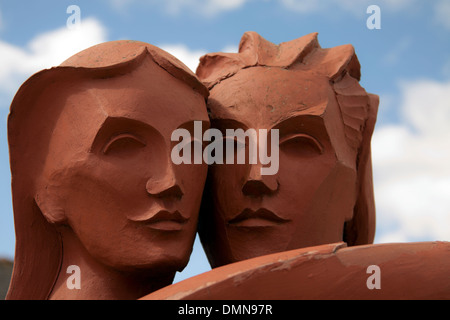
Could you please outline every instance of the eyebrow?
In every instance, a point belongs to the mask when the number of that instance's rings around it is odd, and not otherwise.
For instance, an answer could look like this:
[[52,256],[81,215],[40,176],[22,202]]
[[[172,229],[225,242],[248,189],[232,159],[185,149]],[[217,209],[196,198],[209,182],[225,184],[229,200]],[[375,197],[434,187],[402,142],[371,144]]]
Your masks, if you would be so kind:
[[94,152],[101,151],[104,143],[110,139],[113,134],[117,134],[130,133],[139,135],[139,133],[150,130],[157,130],[147,123],[138,120],[122,117],[112,117],[108,116],[102,123],[100,128],[97,132],[91,144],[89,152]]
[[233,119],[217,119],[211,121],[213,127],[218,129],[224,133],[225,133],[226,129],[240,129],[247,130],[248,126],[237,120]]
[[302,115],[296,115],[290,118],[282,120],[272,127],[271,129],[279,129],[280,138],[286,135],[297,133],[305,133],[312,136],[316,138],[324,136],[328,136],[324,120],[321,116],[315,115],[306,114]]
[[[301,114],[299,115],[295,115],[289,118],[280,121],[270,128],[268,128],[269,130],[274,129],[279,129],[280,137],[290,134],[295,133],[315,133],[320,136],[324,134],[328,135],[322,116],[307,114]],[[233,119],[217,119],[212,121],[213,127],[217,128],[223,132],[227,129],[242,129],[247,130],[248,126],[237,120]]]

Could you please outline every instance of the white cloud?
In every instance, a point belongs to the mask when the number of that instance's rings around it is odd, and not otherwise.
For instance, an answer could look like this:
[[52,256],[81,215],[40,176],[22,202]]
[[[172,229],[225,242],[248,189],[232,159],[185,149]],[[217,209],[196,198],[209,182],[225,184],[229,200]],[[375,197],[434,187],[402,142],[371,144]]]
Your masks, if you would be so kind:
[[44,33],[37,36],[29,42],[25,48],[15,46],[0,40],[0,51],[2,55],[0,62],[0,92],[10,92],[18,89],[19,85],[35,72],[47,68],[58,65],[65,60],[74,54],[93,45],[106,41],[106,31],[102,24],[97,20],[92,18],[87,18],[82,20],[80,27],[71,30],[65,27]]
[[[25,48],[15,46],[0,40],[0,51],[2,55],[0,62],[0,96],[7,96],[13,93],[17,90],[21,83],[34,73],[43,69],[58,65],[72,55],[93,45],[106,41],[106,32],[105,28],[99,21],[92,18],[87,18],[82,20],[81,27],[71,30],[65,27],[38,35],[29,42]],[[161,44],[157,46],[170,53],[184,63],[194,72],[198,65],[200,57],[206,53],[206,50],[193,50],[184,44]],[[237,52],[237,46],[227,46],[221,51],[228,52]]]
[[404,82],[400,85],[402,94],[401,112],[403,123],[395,125],[390,125],[376,129],[372,140],[375,192],[377,211],[377,242],[450,240],[450,131],[448,127],[450,120],[450,82],[444,83],[429,80]]
[[174,56],[181,61],[187,66],[195,73],[197,67],[199,63],[199,60],[202,55],[206,54],[206,51],[200,50],[193,50],[189,49],[186,45],[182,44],[163,44],[157,46],[166,51]]
[[229,53],[237,53],[239,49],[239,47],[235,45],[228,45],[223,48],[225,49],[222,49],[222,52]]
[[[205,50],[193,50],[184,44],[162,44],[157,46],[171,54],[181,61],[187,66],[195,73],[197,66],[198,66],[200,57],[208,52]],[[229,52],[234,53],[238,52],[238,47],[234,45],[228,45],[223,48],[220,52]]]

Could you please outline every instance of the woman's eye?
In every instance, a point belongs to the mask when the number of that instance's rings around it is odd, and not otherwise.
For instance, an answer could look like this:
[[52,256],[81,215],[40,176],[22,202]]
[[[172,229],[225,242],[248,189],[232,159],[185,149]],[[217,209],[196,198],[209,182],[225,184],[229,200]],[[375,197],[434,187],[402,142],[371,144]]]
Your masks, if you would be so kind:
[[198,162],[202,161],[203,158],[204,142],[197,139],[192,139],[190,143],[191,143],[191,163],[194,164],[198,163]]
[[114,137],[107,143],[103,149],[103,153],[106,155],[119,154],[128,154],[138,150],[146,145],[144,141],[136,136],[131,134],[126,133],[124,134],[120,134]]
[[280,149],[284,152],[291,155],[301,157],[310,157],[322,154],[323,152],[323,148],[319,142],[314,138],[306,134],[294,134],[283,138],[280,142]]
[[177,151],[178,155],[184,160],[182,162],[186,164],[200,164],[203,160],[203,151],[206,146],[204,142],[194,138],[188,140],[188,139],[184,140],[176,145],[173,150]]

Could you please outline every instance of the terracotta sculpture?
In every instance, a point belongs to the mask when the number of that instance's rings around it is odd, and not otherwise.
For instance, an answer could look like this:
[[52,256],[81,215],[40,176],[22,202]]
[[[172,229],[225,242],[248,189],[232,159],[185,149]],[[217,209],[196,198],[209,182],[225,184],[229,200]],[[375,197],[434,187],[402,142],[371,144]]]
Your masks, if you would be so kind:
[[212,268],[241,260],[282,251],[343,241],[350,245],[372,244],[375,230],[375,210],[373,192],[370,141],[376,118],[379,97],[368,93],[359,85],[360,65],[351,44],[324,50],[320,47],[315,33],[276,46],[253,32],[246,32],[241,40],[238,53],[211,53],[201,58],[197,74],[210,91],[208,102],[212,127],[222,129],[230,128],[279,129],[279,171],[273,175],[261,175],[262,163],[211,165],[199,226],[200,236]]
[[[146,300],[261,300],[293,300],[304,299],[361,300],[450,299],[450,242],[432,242],[365,245],[348,247],[342,242],[299,249],[262,256],[234,263],[220,267],[161,289],[142,298]],[[278,308],[272,312],[278,316],[284,312]]]
[[[77,54],[57,67],[37,73],[24,83],[13,100],[8,122],[16,243],[14,270],[7,299],[226,299],[450,299],[450,243],[424,243],[372,245],[375,229],[370,142],[376,119],[378,97],[368,93],[359,85],[360,67],[352,45],[327,49],[320,48],[316,33],[275,46],[252,31],[243,35],[238,54],[214,53],[203,57],[197,72],[203,83],[176,58],[149,44],[133,41],[114,41],[95,46]],[[196,158],[201,147],[195,143],[210,127],[224,132],[226,142],[247,147],[241,150],[249,160],[251,152],[245,143],[227,134],[227,129],[263,129],[279,132],[279,157],[275,174],[264,174],[267,162],[211,164],[202,201],[207,169],[206,163],[176,164],[171,157],[176,144]],[[175,273],[188,263],[201,210],[199,233],[213,270],[170,286]],[[371,286],[368,271],[372,266],[381,269],[382,285]],[[81,271],[80,289],[69,288],[70,270]],[[172,138],[177,128],[188,133],[187,149]],[[205,102],[210,89],[211,94],[208,100],[209,118]]]
[[[209,89],[208,107],[212,126],[225,132],[230,128],[278,129],[280,138],[279,169],[275,175],[263,175],[261,170],[265,163],[212,165],[209,172],[199,222],[199,234],[213,270],[161,289],[141,299],[157,299],[357,299],[450,299],[450,243],[436,242],[372,245],[375,229],[375,210],[373,194],[370,141],[376,118],[379,97],[367,93],[359,84],[360,67],[352,45],[322,50],[318,44],[316,33],[276,46],[253,32],[244,34],[237,54],[223,53],[206,54],[202,59],[196,73]],[[245,157],[250,158],[250,152],[247,148]]]
[[[198,214],[207,168],[205,164],[175,166],[169,157],[172,147],[171,134],[177,127],[192,130],[194,121],[202,121],[205,130],[209,125],[205,102],[208,92],[189,69],[171,55],[149,44],[132,41],[114,41],[95,46],[77,54],[57,67],[37,73],[24,83],[13,100],[8,121],[8,129],[16,235],[16,251],[13,275],[7,299],[135,299],[171,283],[176,271],[183,269],[189,259],[197,227]],[[74,264],[81,272],[81,290],[70,290],[67,285],[68,268]]]
[[[262,175],[263,163],[212,165],[209,170],[199,225],[199,234],[213,270],[161,289],[142,298],[187,300],[208,299],[243,299],[450,299],[450,242],[434,242],[372,245],[375,229],[375,210],[373,194],[370,141],[377,113],[378,97],[367,93],[359,84],[360,67],[352,46],[323,49],[319,47],[316,33],[276,46],[250,31],[241,40],[238,54],[217,53],[204,56],[196,73],[210,89],[208,104],[212,127],[225,131],[230,128],[278,129],[280,138],[279,171],[273,175]],[[255,314],[249,305],[241,304],[240,314]],[[245,153],[250,159],[249,143]],[[240,140],[233,136],[224,138],[228,139]]]

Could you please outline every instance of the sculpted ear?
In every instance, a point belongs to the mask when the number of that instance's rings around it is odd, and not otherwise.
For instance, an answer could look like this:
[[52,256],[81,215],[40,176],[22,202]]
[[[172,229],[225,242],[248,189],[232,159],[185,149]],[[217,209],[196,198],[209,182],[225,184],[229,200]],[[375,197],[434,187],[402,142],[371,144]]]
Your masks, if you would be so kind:
[[66,221],[66,216],[64,211],[61,205],[58,197],[54,194],[50,194],[47,187],[45,189],[39,192],[35,196],[35,201],[40,210],[47,221],[52,224],[64,224]]
[[373,243],[375,232],[375,207],[372,172],[371,147],[370,143],[375,124],[379,101],[378,95],[369,94],[370,103],[369,104],[369,114],[364,129],[361,147],[358,154],[358,161],[357,165],[358,171],[358,192],[357,199],[354,210],[354,215],[352,220],[346,223],[344,239],[349,246],[356,245],[370,244]]

